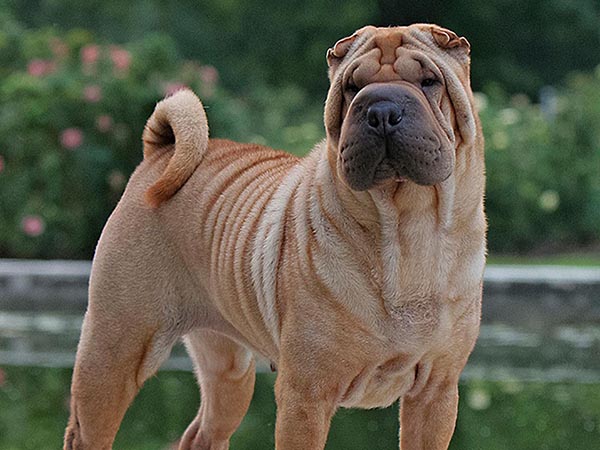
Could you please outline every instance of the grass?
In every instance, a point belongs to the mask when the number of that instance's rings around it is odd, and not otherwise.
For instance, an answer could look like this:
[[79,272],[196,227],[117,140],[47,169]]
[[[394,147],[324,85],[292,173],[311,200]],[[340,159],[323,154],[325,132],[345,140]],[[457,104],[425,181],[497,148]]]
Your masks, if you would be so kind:
[[[597,447],[600,437],[600,385],[471,381],[460,386],[461,398],[459,418],[451,449],[520,450],[588,450]],[[68,395],[71,370],[61,369],[3,367],[0,373],[0,450],[54,449],[61,448],[62,436],[68,413]],[[148,381],[127,414],[115,443],[115,449],[134,450],[166,450],[171,448],[196,413],[199,396],[192,374],[184,372],[162,372]],[[397,406],[387,409],[367,411],[342,409],[334,419],[326,450],[381,449],[397,448]],[[259,374],[255,393],[249,412],[232,440],[231,450],[258,450],[274,448],[275,407],[272,390],[274,375]]]
[[508,265],[560,265],[571,266],[594,267],[600,267],[600,253],[569,253],[546,256],[528,256],[506,255],[490,255],[487,259],[487,264]]

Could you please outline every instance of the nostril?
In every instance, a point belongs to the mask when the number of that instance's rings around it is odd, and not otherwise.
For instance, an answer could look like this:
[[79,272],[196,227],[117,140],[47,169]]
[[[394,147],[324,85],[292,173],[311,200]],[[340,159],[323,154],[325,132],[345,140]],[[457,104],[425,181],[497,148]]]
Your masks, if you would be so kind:
[[388,122],[390,126],[395,126],[399,124],[401,122],[403,113],[398,109],[394,108],[396,109],[391,110],[388,118]]
[[380,123],[379,116],[379,112],[375,109],[370,107],[367,113],[367,120],[369,125],[373,128],[378,128]]
[[383,131],[389,127],[395,127],[402,121],[403,111],[397,104],[387,101],[383,101],[374,104],[369,107],[367,111],[367,122],[370,127]]

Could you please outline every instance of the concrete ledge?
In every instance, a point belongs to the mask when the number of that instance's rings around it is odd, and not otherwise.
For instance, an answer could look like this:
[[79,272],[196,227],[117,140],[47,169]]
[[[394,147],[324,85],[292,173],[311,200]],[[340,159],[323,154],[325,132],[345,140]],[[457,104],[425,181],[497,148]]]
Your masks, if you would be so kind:
[[546,265],[487,265],[485,273],[485,280],[488,282],[500,283],[504,282],[512,283],[517,282],[539,284],[553,284],[562,285],[571,283],[578,284],[600,284],[600,268],[590,267],[582,267]]
[[52,260],[47,261],[33,260],[5,260],[0,260],[0,310],[13,311],[85,311],[87,300],[87,293],[91,262],[85,261],[74,261]]
[[483,319],[487,322],[499,322],[539,329],[561,324],[600,323],[600,268],[586,268],[559,266],[488,266],[485,273],[483,294]]
[[[600,349],[600,268],[589,268],[526,266],[487,266],[484,281],[483,323],[476,347],[462,376],[463,380],[474,379],[581,382],[600,383],[600,361],[596,356]],[[87,290],[91,263],[87,261],[54,261],[0,260],[0,360],[1,364],[49,367],[72,367],[87,299]],[[182,345],[177,344],[163,368],[173,370],[191,370],[191,363]],[[268,371],[268,364],[261,362],[258,370]]]
[[[483,321],[490,323],[507,323],[537,328],[560,324],[583,323],[600,323],[600,268],[586,268],[555,266],[488,266],[485,273],[484,284]],[[88,282],[91,265],[90,261],[36,260],[0,260],[0,311],[41,311],[83,313],[86,307]]]

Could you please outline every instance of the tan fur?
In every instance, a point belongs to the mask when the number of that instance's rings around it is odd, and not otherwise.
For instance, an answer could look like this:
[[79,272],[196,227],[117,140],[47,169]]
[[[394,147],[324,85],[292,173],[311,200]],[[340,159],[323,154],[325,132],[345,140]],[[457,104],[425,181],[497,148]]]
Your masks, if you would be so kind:
[[161,177],[146,191],[146,199],[151,206],[156,207],[173,196],[189,178],[200,163],[205,153],[208,141],[208,126],[206,116],[202,105],[196,96],[189,91],[182,90],[175,93],[173,98],[164,100],[158,103],[144,130],[143,136],[144,148],[144,159],[151,160],[169,145],[175,145],[175,151]]
[[[331,84],[325,108],[326,138],[303,160],[262,146],[207,139],[207,125],[198,100],[189,92],[181,92],[159,104],[144,134],[145,156],[104,230],[95,255],[90,284],[90,297],[73,377],[71,415],[65,437],[65,449],[110,449],[122,418],[138,389],[167,357],[173,343],[182,336],[195,365],[202,396],[201,409],[180,442],[180,450],[224,450],[248,408],[254,381],[254,351],[269,359],[279,368],[275,391],[277,403],[276,444],[277,450],[323,450],[331,418],[338,407],[384,407],[401,400],[401,450],[447,450],[456,420],[459,376],[478,335],[485,242],[483,140],[469,85],[468,47],[452,33],[429,24],[387,29],[366,27],[328,51]],[[390,179],[362,192],[350,189],[339,171],[340,140],[354,130],[342,127],[356,103],[345,90],[346,80],[353,75],[362,86],[378,83],[417,86],[432,70],[444,75],[445,85],[439,101],[420,93],[414,97],[429,109],[423,127],[452,144],[454,165],[450,177],[432,186]]]

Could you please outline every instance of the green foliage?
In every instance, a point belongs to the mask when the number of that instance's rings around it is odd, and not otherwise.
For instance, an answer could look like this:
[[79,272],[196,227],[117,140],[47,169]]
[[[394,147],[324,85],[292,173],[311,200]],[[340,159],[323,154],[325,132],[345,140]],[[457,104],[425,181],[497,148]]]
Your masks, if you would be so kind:
[[127,175],[140,158],[131,150],[139,150],[139,138],[145,118],[151,113],[154,103],[175,80],[172,67],[176,67],[183,78],[179,81],[201,89],[200,68],[194,73],[174,58],[169,40],[150,37],[132,47],[131,51],[120,47],[94,44],[88,32],[76,30],[60,37],[46,29],[23,34],[16,50],[17,64],[27,61],[24,68],[14,70],[4,78],[0,87],[0,101],[3,106],[0,116],[0,147],[2,151],[0,238],[3,253],[31,256],[61,255],[71,257],[89,255],[94,242],[89,233],[97,234],[107,213],[113,206],[123,187]]
[[245,93],[249,87],[258,84],[281,86],[289,83],[298,84],[315,96],[322,95],[327,84],[325,56],[326,50],[338,40],[356,29],[374,21],[377,15],[376,3],[359,0],[346,0],[335,5],[319,0],[268,0],[252,1],[230,0],[181,0],[173,3],[160,0],[138,0],[126,2],[119,0],[64,0],[51,2],[40,0],[6,0],[19,19],[31,27],[42,27],[49,23],[58,24],[61,28],[85,27],[115,42],[126,42],[144,37],[150,31],[168,33],[177,43],[178,50],[187,58],[200,58],[218,68],[225,86],[239,93]]
[[[597,394],[599,385],[473,381],[461,384],[458,424],[450,449],[475,449],[498,450],[513,449],[534,450],[593,449],[600,438],[600,398]],[[60,448],[68,413],[70,370],[7,367],[0,369],[0,448],[7,450],[45,450]],[[192,374],[183,372],[161,372],[145,385],[127,413],[115,443],[115,448],[131,450],[166,449],[179,438],[196,413],[199,403],[199,394]],[[341,410],[334,417],[326,449],[397,449],[398,411],[396,407],[371,411],[357,410]],[[273,391],[274,375],[259,373],[253,399],[247,415],[232,439],[231,448],[238,450],[274,449],[275,405]]]
[[565,89],[550,95],[546,105],[531,104],[525,96],[516,96],[509,100],[493,89],[486,107],[481,112],[486,138],[487,178],[487,200],[486,205],[489,221],[489,243],[492,251],[498,252],[566,250],[598,242],[600,231],[600,178],[597,171],[600,166],[600,69],[595,74],[572,76]]
[[159,99],[184,85],[190,87],[202,97],[207,108],[212,136],[269,143],[295,151],[309,148],[322,134],[318,121],[320,112],[312,113],[304,91],[290,86],[269,90],[258,87],[248,96],[234,98],[219,85],[217,69],[179,58],[172,40],[164,35],[152,34],[122,47],[106,43],[97,43],[89,32],[79,29],[63,34],[47,28],[33,31],[22,31],[19,39],[4,39],[6,50],[14,56],[0,84],[0,189],[0,256],[37,257],[90,258],[103,224],[119,198],[128,176],[142,158],[141,135],[144,124]]
[[545,85],[560,85],[571,71],[589,71],[600,63],[600,35],[598,31],[600,24],[600,2],[592,0],[490,0],[483,2],[479,0],[423,0],[415,1],[379,0],[381,24],[424,22],[433,22],[447,27],[467,37],[471,44],[473,61],[472,68],[473,86],[480,91],[490,82],[498,83],[508,91],[514,93],[525,92],[533,96]]
[[466,36],[472,45],[474,86],[480,90],[489,82],[499,83],[510,92],[526,92],[533,97],[542,86],[560,84],[569,72],[590,70],[600,63],[600,2],[596,0],[441,0],[392,0],[332,2],[317,0],[208,0],[201,2],[190,0],[171,2],[160,0],[86,0],[3,0],[22,22],[31,27],[42,27],[51,23],[63,28],[85,27],[115,42],[126,42],[142,38],[149,32],[167,33],[174,38],[178,49],[186,58],[199,58],[216,66],[221,74],[224,85],[238,93],[257,83],[276,85],[291,83],[300,85],[313,96],[322,96],[326,86],[325,50],[338,40],[367,24],[385,26],[424,22],[438,23]]
[[[141,132],[157,100],[183,84],[193,88],[201,97],[207,109],[212,136],[265,144],[300,154],[306,153],[324,134],[322,123],[322,99],[317,100],[296,83],[273,85],[249,81],[244,93],[233,94],[219,81],[220,73],[214,67],[181,58],[174,40],[162,34],[147,33],[144,37],[121,46],[96,39],[91,32],[78,28],[62,34],[55,28],[26,30],[0,9],[0,61],[0,153],[0,257],[90,258],[103,225],[120,196],[127,178],[142,157]],[[565,86],[546,96],[542,107],[522,95],[510,96],[498,85],[488,85],[481,114],[486,137],[487,173],[488,181],[486,206],[489,218],[489,248],[494,253],[567,250],[598,243],[600,232],[600,177],[596,176],[600,161],[600,71],[591,74],[570,76]]]

